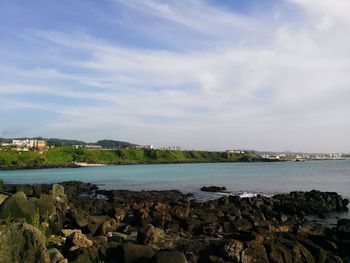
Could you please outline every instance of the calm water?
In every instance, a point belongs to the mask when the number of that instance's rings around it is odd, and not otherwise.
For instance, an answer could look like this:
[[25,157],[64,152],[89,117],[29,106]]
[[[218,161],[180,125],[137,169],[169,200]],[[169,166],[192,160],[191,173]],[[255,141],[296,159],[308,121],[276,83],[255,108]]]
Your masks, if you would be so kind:
[[6,183],[49,183],[76,180],[98,184],[100,188],[111,189],[147,190],[156,189],[178,189],[186,193],[191,191],[199,198],[205,198],[207,194],[199,191],[200,187],[206,185],[216,185],[225,186],[231,192],[239,194],[246,194],[257,193],[271,195],[277,193],[299,190],[310,190],[315,189],[325,191],[335,191],[346,197],[350,197],[350,159],[341,161],[319,161],[297,162],[265,163],[222,163],[200,164],[176,164],[136,165],[130,166],[126,165],[95,167],[28,170],[0,171],[0,178]]

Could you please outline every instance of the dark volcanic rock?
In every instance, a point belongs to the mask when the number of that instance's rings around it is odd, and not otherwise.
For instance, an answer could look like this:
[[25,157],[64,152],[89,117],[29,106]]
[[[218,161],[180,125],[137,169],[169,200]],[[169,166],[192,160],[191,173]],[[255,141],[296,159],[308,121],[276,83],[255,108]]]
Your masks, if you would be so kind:
[[[218,199],[201,202],[189,198],[177,190],[159,191],[96,190],[96,186],[77,182],[67,182],[57,185],[17,185],[5,186],[13,195],[7,193],[4,197],[5,201],[0,205],[0,215],[6,218],[15,217],[14,221],[21,222],[25,218],[29,221],[34,212],[39,210],[41,222],[48,223],[50,233],[67,237],[61,246],[57,246],[59,251],[52,250],[49,254],[51,258],[65,258],[74,262],[180,262],[199,263],[214,262],[218,263],[235,262],[341,262],[350,256],[350,220],[339,220],[336,228],[330,228],[320,225],[314,225],[306,219],[305,215],[345,209],[348,201],[336,193],[315,191],[305,192],[294,192],[268,197],[260,196],[245,198],[237,196],[225,196]],[[211,191],[222,191],[226,188],[212,186],[204,189]],[[103,195],[107,198],[100,199],[97,194]],[[22,190],[31,195],[28,199]]]
[[199,190],[207,192],[221,192],[226,191],[226,187],[214,186],[204,186]]

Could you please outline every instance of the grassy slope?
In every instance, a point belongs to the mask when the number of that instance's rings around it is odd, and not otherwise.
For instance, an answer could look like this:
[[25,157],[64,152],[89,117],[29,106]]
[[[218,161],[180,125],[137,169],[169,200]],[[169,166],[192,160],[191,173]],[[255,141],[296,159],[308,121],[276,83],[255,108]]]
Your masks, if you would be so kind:
[[41,154],[34,152],[24,152],[0,151],[0,169],[32,168],[47,167],[55,167],[68,166],[75,162],[99,163],[106,164],[127,164],[150,163],[167,163],[190,162],[222,162],[241,161],[245,162],[258,161],[262,161],[262,158],[253,153],[237,154],[229,155],[225,152],[191,151],[152,150],[136,149],[108,150],[90,150],[82,148],[77,149],[70,147],[57,147]]

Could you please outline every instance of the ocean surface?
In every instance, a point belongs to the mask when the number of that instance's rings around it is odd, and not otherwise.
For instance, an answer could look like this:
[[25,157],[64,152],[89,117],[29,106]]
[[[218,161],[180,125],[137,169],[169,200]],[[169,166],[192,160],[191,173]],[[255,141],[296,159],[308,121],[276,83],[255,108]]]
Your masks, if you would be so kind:
[[298,190],[305,191],[309,190],[334,191],[348,198],[350,197],[350,160],[333,160],[328,161],[286,162],[262,163],[216,163],[182,164],[126,165],[76,168],[36,169],[4,171],[0,171],[0,179],[7,183],[50,183],[74,180],[95,183],[102,189],[154,190],[177,189],[185,193],[193,193],[199,200],[214,194],[201,192],[199,187],[212,185],[225,186],[228,192],[245,196],[257,194],[270,195]]

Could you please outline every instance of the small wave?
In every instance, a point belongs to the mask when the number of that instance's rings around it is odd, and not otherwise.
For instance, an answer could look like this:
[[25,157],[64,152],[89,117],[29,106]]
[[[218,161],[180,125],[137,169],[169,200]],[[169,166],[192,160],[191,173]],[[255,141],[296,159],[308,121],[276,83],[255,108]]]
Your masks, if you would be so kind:
[[259,194],[255,193],[244,192],[238,195],[242,198],[247,197],[255,197]]

